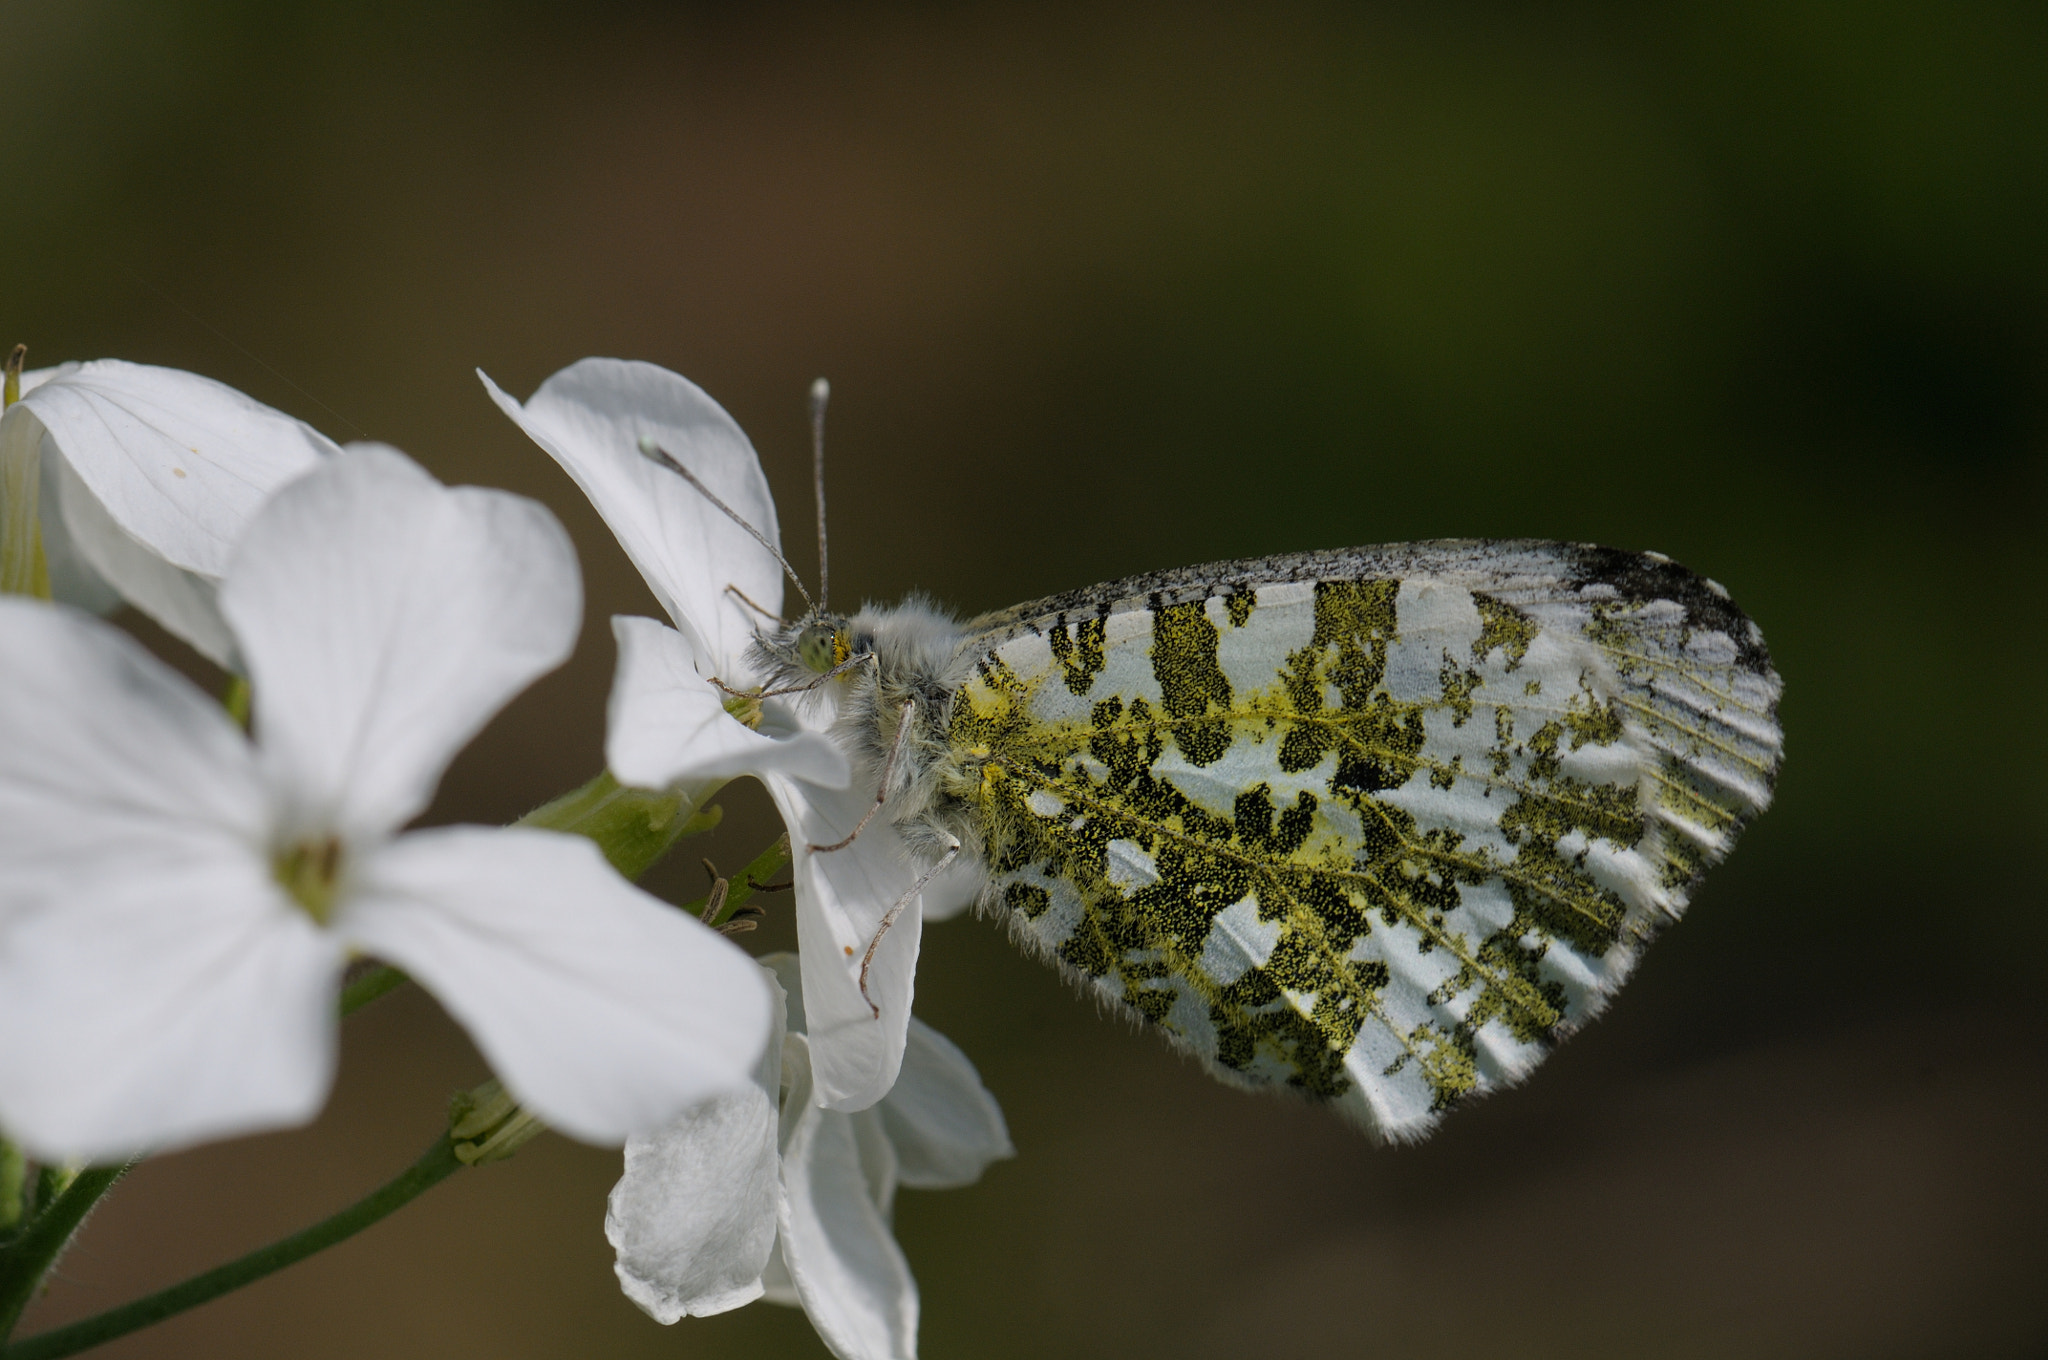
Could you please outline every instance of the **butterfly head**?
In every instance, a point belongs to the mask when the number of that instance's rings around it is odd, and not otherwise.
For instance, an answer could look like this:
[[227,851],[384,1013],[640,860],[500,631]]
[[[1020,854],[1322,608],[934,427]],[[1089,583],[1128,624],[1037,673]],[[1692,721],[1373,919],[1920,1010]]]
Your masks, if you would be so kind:
[[814,608],[793,622],[757,636],[749,656],[756,670],[766,676],[769,692],[814,691],[827,677],[844,680],[851,677],[860,667],[853,664],[872,651],[872,639],[858,636],[846,616]]
[[806,670],[818,675],[826,675],[852,657],[852,642],[844,619],[836,616],[814,615],[802,623],[796,635],[794,651],[797,662]]

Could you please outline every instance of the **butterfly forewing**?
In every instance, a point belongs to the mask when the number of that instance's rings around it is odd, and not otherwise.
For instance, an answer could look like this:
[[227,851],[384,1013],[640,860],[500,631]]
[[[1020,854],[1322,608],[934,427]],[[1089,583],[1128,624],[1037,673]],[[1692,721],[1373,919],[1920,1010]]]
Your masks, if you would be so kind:
[[1657,557],[1554,544],[1445,542],[1224,564],[1111,584],[978,621],[981,665],[955,699],[950,742],[979,777],[960,791],[982,836],[994,897],[1020,936],[1104,997],[1149,1021],[1232,1083],[1291,1088],[1394,1138],[1420,1135],[1459,1098],[1514,1081],[1603,1004],[1650,935],[1681,911],[1694,880],[1768,800],[1780,757],[1776,679],[1756,629],[1715,586]]

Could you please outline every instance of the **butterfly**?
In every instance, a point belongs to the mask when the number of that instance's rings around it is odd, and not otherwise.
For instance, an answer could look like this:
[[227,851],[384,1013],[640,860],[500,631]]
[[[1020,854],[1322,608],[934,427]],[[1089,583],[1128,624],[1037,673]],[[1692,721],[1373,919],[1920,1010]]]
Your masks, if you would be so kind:
[[[552,377],[523,407],[492,386],[493,399],[584,485],[682,631],[626,620],[608,756],[622,781],[660,784],[762,771],[796,835],[798,936],[818,957],[804,975],[815,1061],[847,1108],[862,1108],[893,1080],[915,970],[917,933],[885,950],[892,924],[915,903],[952,908],[965,885],[1020,943],[1091,995],[1159,1033],[1230,1085],[1299,1094],[1390,1140],[1420,1137],[1461,1100],[1514,1083],[1611,998],[1651,938],[1682,913],[1700,878],[1771,799],[1782,758],[1778,678],[1759,630],[1720,586],[1659,555],[1556,542],[1452,540],[1281,555],[1136,576],[963,621],[920,598],[845,614],[828,607],[822,378],[811,391],[819,566],[815,600],[780,551],[769,487],[743,431],[702,389],[656,366],[590,358]],[[794,621],[777,613],[785,576],[808,606]],[[838,858],[879,820],[894,832]]]
[[1246,559],[1132,577],[960,622],[921,599],[842,615],[818,607],[759,636],[750,656],[773,693],[839,684],[838,738],[878,782],[876,802],[922,865],[919,887],[963,856],[979,868],[981,907],[1083,990],[1156,1031],[1230,1085],[1297,1093],[1390,1140],[1419,1138],[1459,1101],[1514,1083],[1605,1005],[1652,937],[1681,914],[1701,877],[1770,800],[1782,759],[1778,678],[1758,629],[1717,585],[1656,554],[1541,541],[1447,540]]

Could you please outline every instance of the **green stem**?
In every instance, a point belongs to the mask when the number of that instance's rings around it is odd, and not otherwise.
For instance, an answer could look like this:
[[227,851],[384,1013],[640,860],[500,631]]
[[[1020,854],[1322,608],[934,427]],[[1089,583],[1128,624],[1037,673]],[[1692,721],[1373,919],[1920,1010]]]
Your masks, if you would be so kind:
[[[444,1134],[407,1170],[360,1201],[325,1220],[242,1257],[163,1290],[108,1311],[10,1345],[0,1352],[0,1360],[51,1360],[86,1350],[160,1321],[242,1287],[338,1243],[382,1219],[461,1168],[449,1137]],[[80,1175],[80,1182],[100,1172],[90,1169]]]
[[83,1169],[0,1255],[0,1339],[8,1336],[45,1275],[97,1201],[126,1170],[126,1165]]

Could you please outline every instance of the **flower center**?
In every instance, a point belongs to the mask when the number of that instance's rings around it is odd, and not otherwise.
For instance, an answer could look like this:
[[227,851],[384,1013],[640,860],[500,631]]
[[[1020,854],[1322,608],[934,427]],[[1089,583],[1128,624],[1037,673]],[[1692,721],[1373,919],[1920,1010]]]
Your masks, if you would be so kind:
[[763,709],[760,694],[756,692],[730,694],[722,701],[725,711],[752,730],[758,730],[762,721]]
[[342,856],[342,846],[339,837],[329,836],[324,838],[304,841],[280,853],[274,861],[273,872],[276,880],[316,923],[324,925],[328,921],[336,894]]

